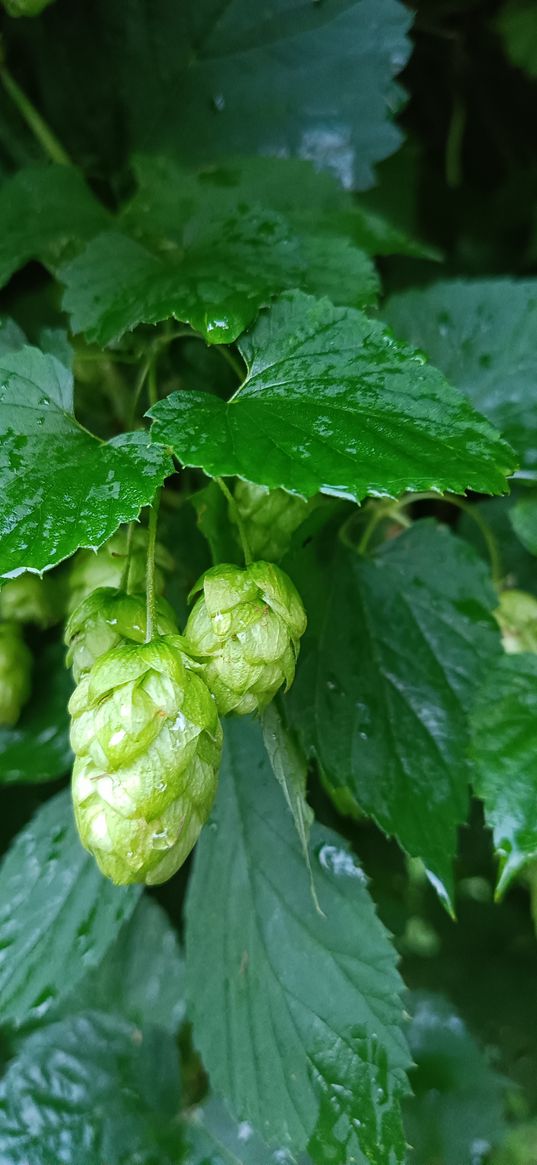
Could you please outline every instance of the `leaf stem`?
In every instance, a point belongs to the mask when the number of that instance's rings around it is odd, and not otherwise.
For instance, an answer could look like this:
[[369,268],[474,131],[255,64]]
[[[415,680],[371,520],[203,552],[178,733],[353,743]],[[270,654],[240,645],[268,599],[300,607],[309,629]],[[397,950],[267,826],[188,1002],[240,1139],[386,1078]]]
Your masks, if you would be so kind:
[[240,384],[244,377],[244,371],[235,355],[230,351],[228,347],[221,345],[217,346],[217,350],[221,356],[235,372],[238,377]]
[[252,556],[244,526],[238,507],[234,498],[223,478],[217,477],[215,480],[228,502],[233,512],[240,538],[246,567],[252,563]]
[[71,165],[71,159],[58,139],[13,76],[3,60],[0,64],[0,78],[8,95],[45,153],[53,163],[64,165]]
[[159,489],[156,494],[149,512],[147,557],[146,568],[146,642],[150,642],[153,637],[156,620],[155,566],[155,556],[159,506],[160,502],[161,490]]
[[130,557],[132,545],[134,523],[130,522],[127,529],[126,550],[126,560],[120,584],[120,590],[129,593],[128,582],[129,582],[130,564]]
[[499,585],[503,577],[503,570],[501,558],[497,542],[489,525],[479,512],[476,506],[472,505],[465,500],[453,494],[446,494],[440,495],[434,491],[412,494],[398,503],[400,509],[419,501],[428,500],[440,501],[455,506],[473,520],[481,533],[489,555],[492,577],[495,584]]

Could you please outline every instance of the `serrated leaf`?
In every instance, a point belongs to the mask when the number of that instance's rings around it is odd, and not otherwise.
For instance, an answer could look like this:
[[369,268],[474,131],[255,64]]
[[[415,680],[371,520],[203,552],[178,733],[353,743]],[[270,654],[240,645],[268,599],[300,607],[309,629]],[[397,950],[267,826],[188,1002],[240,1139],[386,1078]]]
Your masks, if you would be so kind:
[[251,323],[258,311],[276,293],[293,287],[329,295],[336,302],[362,307],[376,302],[380,283],[371,259],[348,239],[305,234],[272,209],[265,199],[254,203],[239,189],[216,187],[202,176],[183,170],[167,160],[154,159],[137,162],[138,191],[119,217],[115,230],[94,237],[83,252],[59,272],[66,287],[63,304],[72,317],[72,330],[84,332],[88,339],[105,346],[142,322],[154,324],[171,317],[187,323],[212,343],[231,343]]
[[464,392],[478,411],[486,416],[506,437],[526,468],[537,468],[537,381],[535,377],[534,356],[537,339],[537,280],[484,279],[470,281],[456,280],[440,282],[424,289],[394,295],[384,307],[384,313],[396,332],[427,353],[428,357],[441,369],[449,380]]
[[79,547],[100,546],[121,523],[137,518],[141,507],[150,503],[158,486],[171,471],[171,461],[165,452],[150,445],[144,432],[126,433],[105,444],[80,427],[72,414],[72,378],[69,370],[54,357],[28,347],[0,358],[0,575],[21,568],[44,570],[71,555]]
[[307,762],[285,720],[281,707],[274,700],[262,714],[263,739],[273,772],[281,787],[293,819],[309,874],[313,899],[319,910],[311,866],[309,851],[309,837],[314,818],[314,814],[306,799],[307,777]]
[[117,888],[101,876],[93,860],[82,848],[74,826],[69,791],[64,791],[45,803],[15,840],[0,868],[0,1012],[3,1022],[21,1023],[44,1014],[51,1005],[78,982],[89,968],[98,963],[134,909],[139,896],[139,888]]
[[534,493],[530,495],[519,499],[510,511],[511,523],[516,534],[523,546],[533,555],[537,555],[537,497]]
[[414,1095],[407,1103],[405,1125],[412,1152],[412,1165],[428,1165],[438,1161],[445,1165],[476,1165],[479,1156],[483,1157],[500,1139],[505,1127],[502,1111],[506,1081],[494,1072],[459,1014],[443,997],[427,992],[415,992],[408,1002],[413,1017],[409,1030],[409,1040],[415,1065],[411,1078]]
[[124,1020],[90,1010],[39,1030],[26,1039],[18,1056],[9,1065],[0,1085],[0,1161],[14,1165],[105,1165],[175,1165],[180,1158],[180,1140],[172,1125],[179,1107],[179,1064],[173,1039],[157,1028],[140,1029]]
[[311,1141],[314,1161],[386,1165],[404,1160],[404,1145],[398,1112],[408,1059],[400,1022],[402,1017],[394,953],[376,916],[361,871],[340,837],[318,826],[312,832],[312,860],[323,918],[312,904],[300,846],[290,815],[281,814],[281,795],[266,759],[258,726],[249,721],[228,724],[220,789],[212,818],[198,845],[187,904],[187,985],[195,1038],[216,1091],[225,1096],[238,1120],[248,1120],[267,1142],[299,1151]]
[[69,723],[67,705],[72,688],[71,676],[65,666],[65,651],[61,645],[56,643],[46,646],[36,660],[33,678],[32,696],[15,728],[0,728],[0,784],[9,784],[21,782],[37,783],[58,778],[67,773],[71,765],[72,757],[69,741]]
[[185,465],[200,466],[211,476],[237,475],[254,482],[310,496],[320,490],[361,500],[367,493],[396,496],[407,490],[449,490],[462,493],[468,488],[494,493],[505,490],[504,476],[514,463],[511,451],[440,374],[411,349],[395,341],[381,324],[354,310],[335,308],[326,300],[318,301],[298,292],[282,296],[238,343],[249,370],[244,384],[228,402],[202,392],[175,392],[150,410],[153,440],[170,446]]
[[68,253],[105,228],[109,217],[104,208],[91,193],[79,171],[73,167],[60,165],[25,167],[5,182],[0,191],[0,286],[4,285],[14,272],[31,260],[39,260],[53,269]]
[[269,1149],[248,1122],[238,1123],[232,1119],[222,1102],[211,1096],[203,1105],[193,1110],[183,1131],[188,1151],[188,1165],[295,1165],[309,1165],[310,1159],[301,1154],[299,1159],[283,1148]]
[[503,657],[490,672],[479,693],[472,716],[472,754],[476,766],[475,791],[484,800],[486,817],[493,830],[495,850],[501,862],[496,894],[501,897],[513,880],[528,862],[537,857],[537,655],[517,654]]
[[100,0],[95,6],[81,2],[66,22],[53,6],[40,37],[23,43],[26,66],[39,87],[42,111],[74,156],[92,160],[92,170],[120,166],[136,148],[172,154],[187,162],[237,154],[299,155],[333,171],[347,187],[363,188],[373,183],[373,164],[396,149],[402,137],[392,118],[404,95],[393,79],[404,67],[411,51],[407,33],[412,16],[399,0],[326,0],[321,4],[298,5],[292,0],[282,0],[267,10],[242,0],[224,8],[210,0],[171,5],[168,0],[131,0],[127,22],[123,0]]
[[53,1019],[87,1010],[94,1009],[120,1016],[142,1027],[148,1021],[175,1036],[185,1016],[184,962],[177,935],[163,909],[153,900],[144,895],[97,967],[91,970],[72,992],[67,994],[53,1010]]
[[309,618],[295,681],[286,701],[291,724],[297,725],[306,750],[314,753],[332,786],[346,788],[366,813],[370,814],[387,834],[394,835],[407,852],[422,859],[446,905],[451,905],[453,886],[452,863],[456,851],[457,829],[467,816],[470,769],[465,755],[468,742],[467,709],[484,671],[500,654],[499,632],[491,613],[498,601],[485,567],[469,546],[452,536],[447,528],[424,521],[386,545],[370,561],[332,541],[315,542],[286,564],[302,595]]

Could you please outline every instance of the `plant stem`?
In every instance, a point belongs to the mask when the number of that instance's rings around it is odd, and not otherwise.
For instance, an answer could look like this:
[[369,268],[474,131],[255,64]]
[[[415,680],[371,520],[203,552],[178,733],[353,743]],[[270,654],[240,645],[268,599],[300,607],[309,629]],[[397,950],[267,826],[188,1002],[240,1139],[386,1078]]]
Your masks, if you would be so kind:
[[471,518],[479,529],[486,545],[489,556],[492,576],[494,582],[499,585],[503,576],[502,564],[497,542],[488,524],[479,512],[477,508],[458,496],[451,494],[440,495],[433,491],[409,495],[407,499],[402,499],[398,504],[399,508],[405,507],[419,501],[428,500],[440,501],[454,506]]
[[158,388],[156,374],[156,362],[153,358],[149,364],[148,375],[148,395],[150,408],[154,406],[159,400]]
[[235,372],[238,377],[240,382],[243,380],[244,372],[237,358],[227,347],[220,345],[217,350],[221,356]]
[[155,568],[155,553],[159,506],[161,492],[160,488],[156,494],[150,510],[148,528],[148,541],[146,571],[146,642],[150,642],[153,637],[156,620]]
[[120,584],[120,590],[125,591],[129,594],[128,581],[129,583],[130,562],[130,558],[132,543],[134,523],[130,522],[128,526],[127,533],[126,556],[126,560]]
[[0,63],[0,78],[8,95],[38,142],[51,161],[58,164],[71,165],[71,160],[62,145],[33,104],[12,75],[5,63]]
[[239,533],[246,567],[252,562],[252,556],[245,530],[236,502],[226,483],[221,477],[217,477],[215,480],[228,502],[233,512]]
[[150,357],[142,364],[134,390],[132,401],[131,415],[130,420],[130,428],[133,428],[136,418],[136,414],[140,398],[148,375],[152,364],[152,358]]

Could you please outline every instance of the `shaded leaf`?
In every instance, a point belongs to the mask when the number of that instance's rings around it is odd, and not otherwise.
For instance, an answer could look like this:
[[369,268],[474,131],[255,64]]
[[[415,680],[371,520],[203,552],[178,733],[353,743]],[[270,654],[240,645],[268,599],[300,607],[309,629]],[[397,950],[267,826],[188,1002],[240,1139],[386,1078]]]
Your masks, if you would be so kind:
[[281,787],[293,819],[310,877],[312,893],[315,902],[318,907],[309,853],[309,837],[314,818],[314,814],[306,799],[307,777],[307,762],[285,721],[281,708],[274,700],[262,714],[263,739],[273,772]]
[[501,862],[496,895],[501,896],[526,863],[537,857],[537,655],[516,654],[502,658],[490,672],[480,691],[472,717],[473,727],[472,752],[476,767],[475,790],[484,802],[487,821],[492,826],[495,850]]
[[189,1165],[295,1165],[307,1165],[310,1159],[301,1154],[300,1160],[285,1149],[269,1149],[262,1141],[251,1125],[246,1122],[238,1123],[232,1119],[222,1102],[211,1096],[204,1104],[193,1111],[184,1133],[187,1144]]
[[142,1030],[123,1020],[93,1010],[47,1026],[28,1037],[16,1059],[11,1062],[0,1084],[0,1160],[11,1165],[93,1165],[134,1165],[177,1165],[181,1143],[172,1123],[179,1107],[179,1069],[177,1052],[172,1038],[155,1027]]
[[211,822],[198,843],[187,905],[187,986],[196,1041],[215,1089],[226,1097],[237,1119],[250,1121],[266,1141],[299,1151],[311,1140],[314,1161],[384,1165],[405,1159],[398,1102],[405,1089],[406,1048],[400,1025],[402,1016],[394,954],[369,898],[363,874],[339,837],[318,826],[312,831],[312,860],[323,918],[312,904],[300,844],[290,816],[281,813],[281,796],[265,756],[259,729],[252,722],[229,722],[220,789]]
[[15,840],[0,868],[0,1011],[3,1021],[22,1022],[43,1015],[52,1004],[76,984],[90,967],[98,963],[133,910],[139,897],[139,887],[118,888],[103,878],[92,859],[82,848],[74,826],[69,791],[64,791],[45,803]]
[[67,705],[72,688],[72,680],[65,666],[65,652],[62,645],[55,643],[44,648],[37,659],[33,675],[32,697],[15,728],[0,728],[0,784],[23,782],[37,783],[58,778],[67,773],[71,765],[72,757],[69,741],[69,723]]
[[496,18],[496,26],[501,37],[508,56],[514,65],[522,69],[532,77],[537,77],[537,18],[535,8],[531,0],[508,0],[501,7]]
[[520,498],[513,507],[510,512],[511,523],[515,532],[523,546],[533,555],[537,555],[537,497],[534,493],[529,496]]
[[537,468],[537,380],[535,376],[534,356],[537,339],[537,280],[484,279],[470,281],[456,280],[441,282],[421,290],[405,292],[392,297],[385,306],[384,313],[398,334],[425,351],[430,359],[442,370],[448,379],[465,393],[479,412],[483,413],[506,437],[527,468]]
[[422,858],[443,900],[450,905],[453,887],[452,862],[456,851],[457,827],[467,816],[470,769],[466,756],[468,741],[467,709],[484,671],[500,653],[499,631],[490,613],[498,601],[484,565],[466,544],[453,537],[445,527],[424,521],[383,547],[371,561],[333,542],[316,541],[286,564],[302,595],[309,616],[296,678],[287,700],[290,722],[298,727],[305,749],[315,754],[331,785],[348,790],[362,808],[411,855]]
[[504,476],[514,461],[510,450],[441,375],[412,350],[394,340],[381,324],[354,310],[334,308],[331,304],[296,293],[282,296],[238,344],[249,370],[244,384],[227,403],[215,396],[198,392],[173,393],[150,410],[153,440],[170,446],[185,465],[200,466],[211,476],[237,475],[254,482],[311,496],[319,490],[360,500],[368,493],[396,496],[406,490],[434,489],[461,492],[468,488],[496,494],[505,488]]
[[126,433],[104,444],[78,425],[72,413],[72,376],[58,360],[33,348],[25,348],[0,358],[0,487],[0,574],[21,568],[46,569],[72,554],[79,547],[100,546],[121,523],[136,518],[142,506],[150,503],[157,488],[172,469],[168,454],[150,445],[144,432]]

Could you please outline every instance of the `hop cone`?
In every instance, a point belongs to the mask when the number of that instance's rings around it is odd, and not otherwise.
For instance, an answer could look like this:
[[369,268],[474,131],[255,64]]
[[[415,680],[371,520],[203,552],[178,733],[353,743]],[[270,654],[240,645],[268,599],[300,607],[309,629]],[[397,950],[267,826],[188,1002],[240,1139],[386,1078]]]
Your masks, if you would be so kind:
[[[128,533],[125,528],[118,530],[98,551],[88,550],[80,551],[74,558],[69,580],[70,595],[69,600],[69,612],[73,612],[82,600],[93,591],[103,587],[119,588],[122,583],[127,557]],[[143,527],[135,527],[132,534],[129,561],[129,589],[133,594],[145,590],[145,578],[148,534]],[[172,569],[173,561],[167,551],[161,544],[157,543],[155,559],[155,589],[157,594],[163,593],[165,582],[165,571]]]
[[306,626],[306,617],[300,597],[289,577],[278,566],[258,560],[244,569],[227,564],[214,567],[203,575],[193,590],[202,592],[189,617],[185,631],[189,652],[202,662],[204,679],[215,696],[221,714],[232,712],[243,714],[263,709],[284,683],[288,688],[293,681],[300,640]]
[[[66,663],[71,667],[76,682],[93,667],[96,660],[124,640],[142,644],[146,635],[146,608],[145,595],[128,595],[121,591],[103,587],[84,598],[71,615],[66,625],[65,640],[68,649]],[[163,598],[157,601],[157,635],[178,634],[173,610]]]
[[69,705],[72,718],[71,741],[75,756],[72,783],[75,817],[83,845],[93,854],[102,872],[117,883],[145,882],[152,885],[167,880],[181,866],[192,848],[209,813],[216,789],[223,735],[214,700],[202,679],[192,671],[180,635],[157,638],[146,644],[122,643],[101,657],[76,688]]
[[0,725],[14,726],[18,721],[22,708],[29,698],[31,687],[32,656],[22,637],[20,627],[13,623],[0,623]]
[[[239,480],[235,486],[234,499],[254,559],[261,559],[272,562],[280,560],[289,548],[293,534],[304,520],[311,507],[310,503],[281,489],[272,490],[247,481]],[[229,516],[232,523],[237,524],[235,507],[229,506]]]
[[0,591],[0,618],[7,621],[12,621],[23,624],[31,623],[41,628],[49,628],[62,620],[64,609],[64,598],[62,586],[56,578],[46,575],[42,578],[35,574],[28,572],[6,582]]
[[508,654],[522,652],[537,652],[537,600],[531,595],[523,591],[512,589],[504,591],[501,595],[499,606],[494,613],[501,629],[504,649]]

